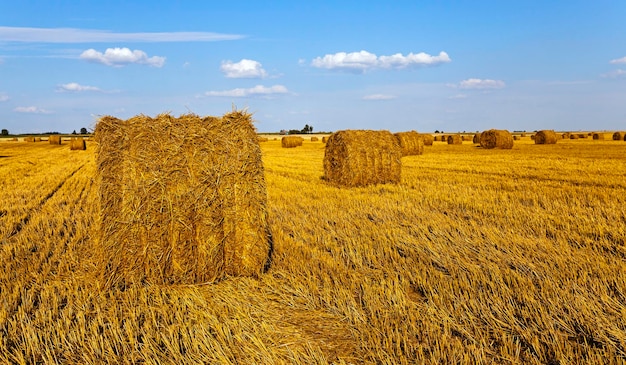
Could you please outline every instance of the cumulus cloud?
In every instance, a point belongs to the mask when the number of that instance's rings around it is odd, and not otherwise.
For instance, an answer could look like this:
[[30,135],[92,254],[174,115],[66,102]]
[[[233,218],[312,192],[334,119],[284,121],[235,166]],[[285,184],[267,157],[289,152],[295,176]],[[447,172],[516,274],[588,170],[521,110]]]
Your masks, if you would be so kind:
[[465,80],[461,81],[458,85],[459,88],[464,89],[500,89],[505,87],[505,82],[501,80],[483,79],[472,78]]
[[266,87],[261,85],[256,86],[251,88],[238,88],[230,90],[220,91],[211,91],[205,92],[204,96],[234,97],[264,96],[269,96],[279,94],[285,94],[289,92],[286,87],[282,85],[275,85],[270,87]]
[[23,113],[42,114],[50,114],[53,112],[44,109],[33,106],[29,106],[25,107],[21,106],[14,109],[15,112]]
[[26,42],[49,43],[84,43],[107,42],[203,42],[214,41],[235,40],[245,38],[241,35],[213,33],[209,32],[167,32],[119,33],[102,30],[98,30],[67,28],[43,28],[21,27],[8,27],[2,26],[0,29],[0,39],[5,42]]
[[241,61],[235,63],[231,61],[223,61],[220,68],[227,78],[263,78],[267,76],[267,72],[263,69],[262,64],[257,61],[253,60],[246,59],[242,59]]
[[626,56],[618,59],[614,59],[609,62],[611,64],[626,64]]
[[5,93],[0,93],[0,102],[5,102],[9,100],[10,99],[8,95]]
[[73,82],[70,83],[58,85],[57,92],[74,92],[95,91],[101,91],[101,89],[97,87],[85,85],[81,85],[77,83]]
[[104,54],[94,49],[89,49],[83,52],[80,56],[80,58],[89,62],[101,63],[108,66],[121,67],[132,63],[152,66],[160,68],[165,64],[165,57],[156,56],[150,57],[143,51],[139,50],[134,50],[132,51],[128,48],[107,48]]
[[383,94],[370,94],[372,95],[367,95],[362,98],[364,100],[389,100],[394,99],[397,97],[393,95]]
[[333,54],[328,54],[322,57],[315,58],[311,63],[313,67],[329,69],[347,70],[363,72],[374,69],[401,69],[413,67],[435,66],[444,63],[450,62],[451,60],[447,53],[442,51],[436,57],[422,52],[417,54],[411,53],[405,56],[399,53],[388,56],[381,56],[362,50],[359,52],[351,52],[353,53],[340,52]]

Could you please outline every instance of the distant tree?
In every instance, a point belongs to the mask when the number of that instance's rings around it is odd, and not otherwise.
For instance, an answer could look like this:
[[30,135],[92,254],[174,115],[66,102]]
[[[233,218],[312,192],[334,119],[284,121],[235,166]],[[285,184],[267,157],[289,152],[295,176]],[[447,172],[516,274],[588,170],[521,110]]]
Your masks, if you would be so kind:
[[1,135],[5,136],[9,135],[9,131],[6,129],[2,129],[1,131]]
[[300,130],[290,129],[292,130],[289,130],[287,134],[291,135],[292,134],[300,134],[303,132]]
[[72,134],[75,135],[77,134],[76,130],[73,130]]
[[436,133],[436,134],[441,132],[437,131],[439,130],[435,130],[434,133]]
[[309,124],[305,124],[304,128],[301,131],[301,133],[307,134],[312,132],[313,131],[313,127],[308,125]]
[[84,127],[80,129],[80,134],[84,135],[88,134],[88,132],[86,128]]

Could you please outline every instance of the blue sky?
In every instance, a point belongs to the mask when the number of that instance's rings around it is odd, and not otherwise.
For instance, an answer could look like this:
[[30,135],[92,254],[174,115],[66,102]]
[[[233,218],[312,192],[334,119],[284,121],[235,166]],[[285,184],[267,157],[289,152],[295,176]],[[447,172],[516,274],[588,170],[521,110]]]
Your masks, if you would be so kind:
[[151,1],[3,1],[0,5],[0,127],[15,133],[55,131],[65,132],[93,127],[99,116],[110,115],[125,119],[138,114],[154,115],[164,112],[220,116],[235,107],[252,111],[259,132],[298,129],[309,123],[317,131],[348,129],[472,131],[494,128],[514,130],[626,130],[626,1],[449,1],[286,1]]

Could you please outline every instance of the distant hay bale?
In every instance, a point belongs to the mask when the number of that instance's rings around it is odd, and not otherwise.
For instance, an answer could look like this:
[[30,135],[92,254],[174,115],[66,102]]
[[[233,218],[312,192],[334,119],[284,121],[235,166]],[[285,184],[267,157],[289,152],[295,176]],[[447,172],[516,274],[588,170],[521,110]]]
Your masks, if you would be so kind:
[[521,133],[520,137],[523,137],[521,138],[526,137],[526,133]]
[[397,139],[394,135],[387,131],[359,130],[342,130],[334,133],[330,136],[325,148],[324,164],[324,177],[328,182],[340,186],[352,187],[383,183],[399,183],[401,176],[401,161],[402,151]]
[[535,144],[556,144],[557,142],[557,136],[554,130],[541,130],[536,133],[535,138]]
[[520,140],[520,137],[518,135],[514,135],[513,138],[514,142],[516,140]]
[[311,142],[314,142],[319,141],[319,138],[317,137],[312,137],[310,138]]
[[327,143],[328,139],[328,138],[329,137],[325,136],[323,137],[322,138],[322,143]]
[[60,145],[62,144],[61,137],[60,135],[50,135],[49,138],[49,144],[54,145]]
[[530,138],[532,139],[530,140],[535,140],[535,134],[531,134]]
[[410,131],[406,132],[400,132],[393,134],[397,139],[399,144],[402,151],[402,156],[406,156],[419,155],[423,154],[424,150],[424,141],[422,136],[415,131]]
[[266,137],[258,137],[258,141],[261,142],[267,142],[268,140],[268,138]]
[[462,141],[471,141],[473,140],[471,136],[466,135],[462,135]]
[[457,134],[455,135],[451,135],[447,137],[447,143],[455,145],[462,144],[462,139],[461,135]]
[[569,138],[572,139],[579,139],[579,135],[574,133],[573,133],[571,134],[570,134]]
[[613,140],[622,141],[624,140],[626,136],[626,132],[622,132],[618,131],[619,132],[614,132],[612,138]]
[[35,137],[25,137],[23,138],[24,142],[35,142]]
[[476,133],[473,137],[472,142],[475,144],[479,144],[480,142],[481,135],[480,133]]
[[124,121],[111,117],[102,117],[96,126],[95,138],[98,143],[97,157],[100,203],[100,219],[99,250],[104,254],[99,266],[106,285],[118,287],[144,283],[167,284],[194,284],[214,281],[228,275],[254,276],[263,273],[270,261],[271,242],[267,213],[267,195],[260,145],[249,113],[234,111],[219,118],[184,115],[177,118],[164,113],[154,118],[141,115]]
[[592,139],[595,140],[604,140],[605,138],[605,137],[604,133],[593,133],[592,135]]
[[81,137],[74,137],[76,138],[71,138],[70,143],[70,150],[86,150],[86,144],[85,140]]
[[433,145],[434,137],[430,134],[420,134],[421,137],[422,135],[424,146],[431,146]]
[[9,141],[16,141],[14,142],[18,141],[18,138],[17,137],[12,137],[14,138],[9,139]]
[[34,142],[41,142],[41,140],[42,142],[41,137],[34,137]]
[[302,146],[303,142],[303,138],[298,136],[284,136],[286,137],[282,137],[281,142],[282,147],[285,148],[294,148],[300,146]]
[[561,136],[562,139],[570,139],[570,133],[568,132],[564,133]]
[[485,131],[481,133],[480,138],[480,145],[482,148],[489,149],[497,148],[500,149],[511,149],[514,144],[514,140],[512,134],[507,130],[501,130],[491,129]]
[[579,134],[578,133],[578,137],[582,139],[584,139],[588,138],[588,135],[583,133]]

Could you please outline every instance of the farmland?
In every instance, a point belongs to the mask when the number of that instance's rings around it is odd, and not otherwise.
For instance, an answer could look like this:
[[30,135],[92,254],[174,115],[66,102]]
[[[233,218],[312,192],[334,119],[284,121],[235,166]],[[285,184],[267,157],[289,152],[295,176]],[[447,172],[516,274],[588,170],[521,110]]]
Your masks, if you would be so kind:
[[305,139],[301,147],[282,148],[280,139],[261,143],[268,195],[269,221],[273,239],[272,267],[260,278],[234,277],[198,285],[136,286],[122,289],[105,289],[97,279],[97,260],[104,254],[96,249],[99,214],[94,141],[87,141],[87,151],[70,151],[67,145],[55,146],[46,143],[0,142],[0,291],[0,362],[22,364],[47,363],[96,364],[105,363],[336,364],[361,363],[398,364],[408,363],[521,364],[625,363],[626,350],[626,142],[588,139],[560,140],[554,145],[536,145],[526,136],[508,150],[485,150],[465,140],[460,146],[437,142],[424,149],[424,155],[403,157],[401,183],[341,189],[323,181],[324,143]]

